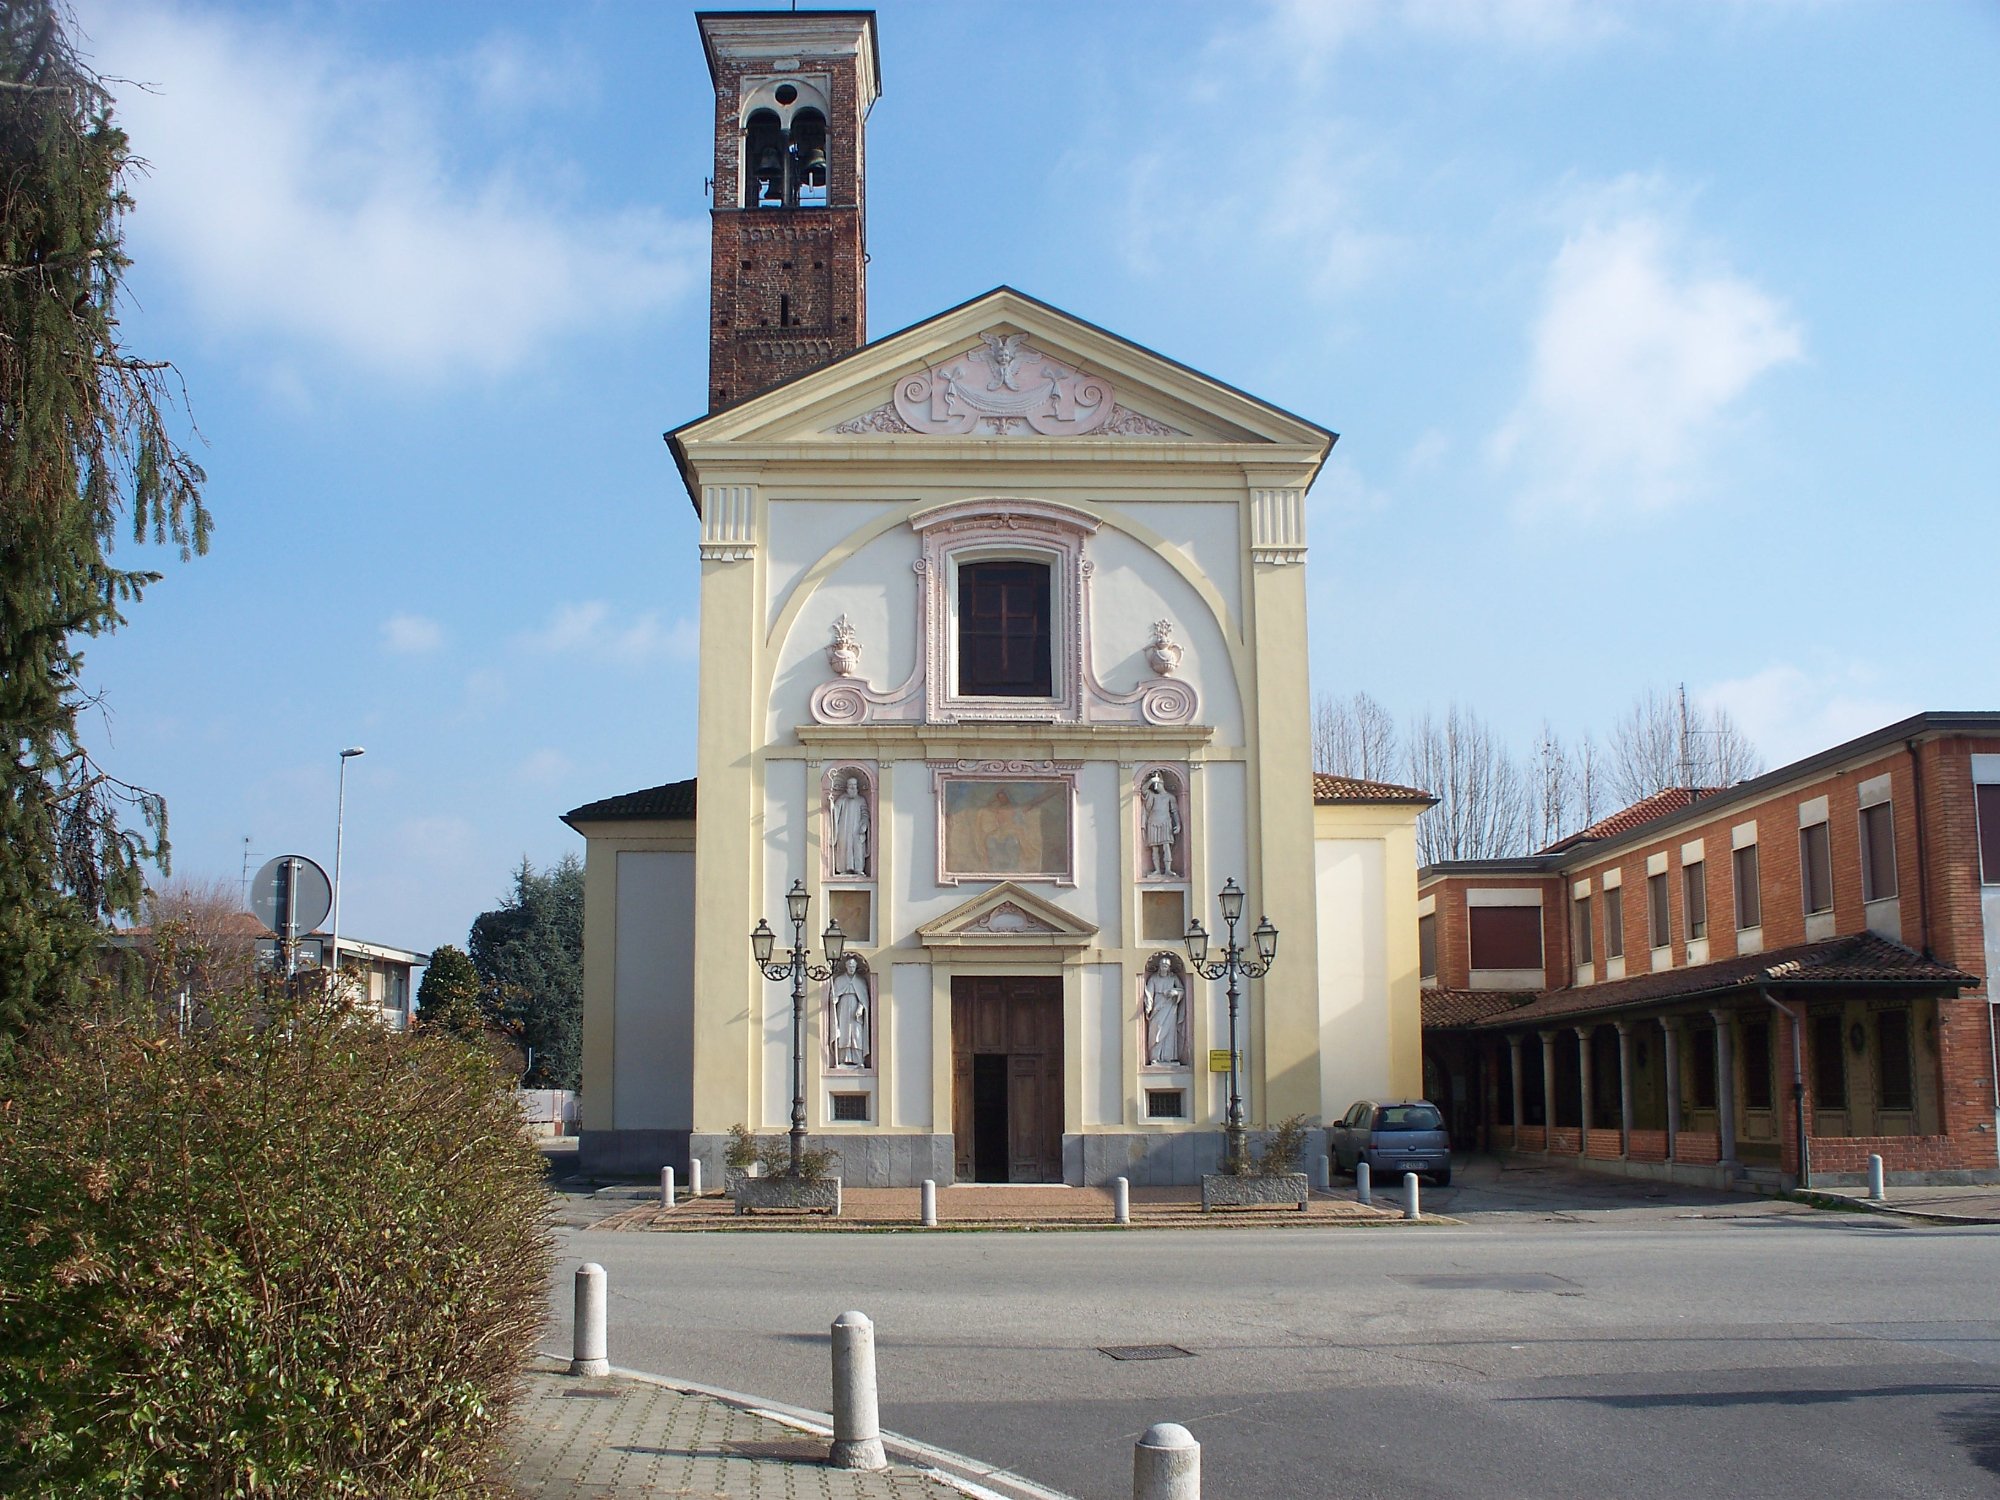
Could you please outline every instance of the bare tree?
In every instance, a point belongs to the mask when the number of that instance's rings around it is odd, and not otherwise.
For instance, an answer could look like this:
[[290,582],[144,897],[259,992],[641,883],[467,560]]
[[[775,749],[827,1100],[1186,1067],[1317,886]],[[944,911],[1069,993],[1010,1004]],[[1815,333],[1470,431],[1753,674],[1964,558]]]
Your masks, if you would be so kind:
[[1486,725],[1470,711],[1453,704],[1441,721],[1426,711],[1407,734],[1406,778],[1441,799],[1419,819],[1417,856],[1425,865],[1443,860],[1506,857],[1526,852],[1534,821],[1534,797],[1530,779]]
[[183,990],[194,999],[250,985],[256,973],[256,942],[263,929],[256,919],[241,908],[239,882],[223,878],[175,877],[146,893],[143,907],[144,925],[135,931],[132,949],[138,959],[134,977],[144,993],[157,1006],[169,1006]]
[[1626,806],[1674,786],[1705,789],[1729,785],[1764,769],[1761,754],[1722,708],[1704,709],[1687,701],[1684,688],[1677,693],[1661,693],[1649,688],[1615,725],[1611,738],[1608,780],[1611,790]]
[[1366,692],[1358,691],[1344,699],[1322,694],[1315,701],[1313,724],[1313,764],[1316,771],[1371,780],[1385,780],[1394,775],[1398,759],[1396,726],[1390,713]]

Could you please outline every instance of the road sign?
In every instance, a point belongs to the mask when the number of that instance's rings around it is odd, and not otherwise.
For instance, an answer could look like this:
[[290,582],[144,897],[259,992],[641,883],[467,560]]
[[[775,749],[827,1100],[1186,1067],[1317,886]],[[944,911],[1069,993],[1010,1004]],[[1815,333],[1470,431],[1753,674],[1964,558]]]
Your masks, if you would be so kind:
[[[325,966],[327,944],[322,939],[306,938],[296,942],[296,963],[299,968],[316,968]],[[283,963],[283,942],[277,938],[257,939],[256,950],[259,964],[269,968],[279,968]]]
[[297,936],[311,931],[327,918],[332,906],[331,882],[322,868],[304,856],[286,855],[269,860],[258,872],[251,885],[250,909],[269,930],[282,936]]
[[1214,1049],[1209,1052],[1209,1072],[1217,1074],[1225,1074],[1230,1071],[1231,1061],[1231,1052],[1227,1049]]

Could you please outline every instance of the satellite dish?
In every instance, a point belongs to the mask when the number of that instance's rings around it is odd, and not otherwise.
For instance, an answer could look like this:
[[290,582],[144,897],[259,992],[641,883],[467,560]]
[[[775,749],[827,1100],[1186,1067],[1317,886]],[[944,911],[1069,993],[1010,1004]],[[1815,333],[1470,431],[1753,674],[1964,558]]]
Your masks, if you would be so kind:
[[268,929],[282,937],[294,937],[312,931],[329,915],[332,903],[332,886],[324,870],[310,859],[295,854],[273,858],[260,869],[251,884],[250,910]]

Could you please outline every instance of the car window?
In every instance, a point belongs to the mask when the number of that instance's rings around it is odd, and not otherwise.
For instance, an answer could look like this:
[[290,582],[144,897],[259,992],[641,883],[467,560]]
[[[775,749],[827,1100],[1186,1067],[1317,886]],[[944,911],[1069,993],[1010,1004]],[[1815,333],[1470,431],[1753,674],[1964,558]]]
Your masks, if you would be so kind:
[[1444,1129],[1440,1112],[1431,1104],[1386,1105],[1380,1110],[1375,1128],[1381,1131],[1434,1131]]
[[1351,1107],[1343,1122],[1346,1126],[1359,1126],[1367,1114],[1370,1107],[1365,1103],[1357,1103]]

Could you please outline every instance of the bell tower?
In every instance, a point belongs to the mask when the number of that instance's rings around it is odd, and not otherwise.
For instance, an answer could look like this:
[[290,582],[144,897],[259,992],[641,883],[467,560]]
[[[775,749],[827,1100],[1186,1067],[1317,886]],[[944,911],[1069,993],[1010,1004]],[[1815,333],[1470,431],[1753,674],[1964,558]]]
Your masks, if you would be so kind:
[[864,124],[880,88],[873,11],[737,11],[699,13],[697,19],[716,96],[712,221],[710,412],[719,411],[852,351],[866,341]]

